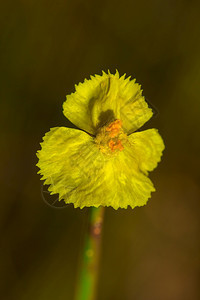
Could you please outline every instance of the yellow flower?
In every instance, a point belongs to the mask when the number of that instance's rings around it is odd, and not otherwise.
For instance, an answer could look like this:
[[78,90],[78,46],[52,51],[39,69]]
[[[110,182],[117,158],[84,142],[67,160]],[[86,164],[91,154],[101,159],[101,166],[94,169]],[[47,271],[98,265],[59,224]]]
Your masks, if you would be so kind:
[[73,203],[74,207],[105,206],[111,206],[115,209],[139,206],[144,205],[155,189],[151,181],[148,177],[148,171],[152,171],[160,160],[164,146],[162,139],[155,128],[140,132],[136,131],[146,122],[150,119],[153,113],[146,103],[139,85],[129,78],[125,79],[125,75],[120,78],[118,71],[114,75],[109,72],[107,74],[103,72],[102,76],[96,75],[85,81],[76,85],[76,91],[68,96],[63,105],[64,115],[81,130],[63,127],[53,128],[44,136],[44,140],[41,144],[42,148],[37,154],[39,161],[37,165],[40,169],[39,173],[43,176],[44,184],[50,185],[48,190],[53,194],[59,194],[59,200],[63,200],[67,203]]

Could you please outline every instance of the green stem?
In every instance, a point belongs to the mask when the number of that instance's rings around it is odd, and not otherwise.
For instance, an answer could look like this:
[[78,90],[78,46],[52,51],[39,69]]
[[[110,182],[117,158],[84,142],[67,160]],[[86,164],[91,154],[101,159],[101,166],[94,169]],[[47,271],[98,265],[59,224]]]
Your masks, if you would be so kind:
[[90,214],[89,229],[86,235],[83,256],[82,268],[81,271],[79,281],[76,298],[76,300],[95,300],[97,280],[99,267],[99,261],[101,245],[101,237],[103,221],[104,213],[104,207],[94,208],[96,207],[90,207]]

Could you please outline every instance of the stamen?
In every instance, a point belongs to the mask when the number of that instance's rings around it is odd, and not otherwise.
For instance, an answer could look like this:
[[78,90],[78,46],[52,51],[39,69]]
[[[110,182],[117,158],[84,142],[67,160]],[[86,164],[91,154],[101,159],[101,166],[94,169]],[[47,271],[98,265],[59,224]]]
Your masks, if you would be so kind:
[[109,144],[108,144],[112,152],[113,152],[117,149],[121,151],[124,149],[124,148],[120,140],[117,140],[116,142],[111,139],[109,142]]
[[106,131],[110,132],[109,135],[112,139],[113,138],[119,135],[122,125],[122,121],[118,119],[113,122],[107,127],[106,126]]
[[109,124],[110,125],[106,127],[106,131],[118,130],[119,131],[121,129],[122,125],[122,121],[118,119],[116,120]]
[[127,138],[125,133],[123,132],[122,127],[122,121],[118,119],[115,120],[108,125],[102,127],[97,135],[95,140],[98,145],[99,145],[99,149],[104,153],[109,155],[110,154],[115,152],[122,151],[124,148],[123,144],[126,143]]

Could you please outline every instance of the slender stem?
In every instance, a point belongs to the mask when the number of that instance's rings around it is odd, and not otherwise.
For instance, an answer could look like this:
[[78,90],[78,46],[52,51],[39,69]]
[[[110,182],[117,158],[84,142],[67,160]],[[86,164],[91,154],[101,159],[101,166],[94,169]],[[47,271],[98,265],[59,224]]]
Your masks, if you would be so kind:
[[81,269],[78,287],[77,291],[76,300],[95,300],[96,293],[97,277],[98,277],[99,261],[101,245],[101,237],[103,221],[104,213],[104,207],[94,208],[96,207],[90,207],[90,214],[89,229],[86,235],[83,256],[82,269]]

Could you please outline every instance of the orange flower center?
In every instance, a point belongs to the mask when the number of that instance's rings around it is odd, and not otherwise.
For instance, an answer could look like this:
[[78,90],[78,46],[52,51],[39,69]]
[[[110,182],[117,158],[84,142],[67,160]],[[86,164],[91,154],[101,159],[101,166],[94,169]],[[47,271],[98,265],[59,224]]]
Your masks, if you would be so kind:
[[118,119],[116,119],[116,120],[105,126],[101,127],[96,137],[95,142],[96,142],[102,152],[107,154],[111,154],[115,152],[122,151],[124,148],[123,144],[126,140],[126,135],[123,131],[122,126],[122,121]]

